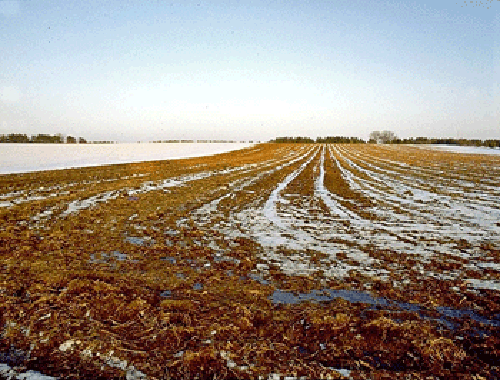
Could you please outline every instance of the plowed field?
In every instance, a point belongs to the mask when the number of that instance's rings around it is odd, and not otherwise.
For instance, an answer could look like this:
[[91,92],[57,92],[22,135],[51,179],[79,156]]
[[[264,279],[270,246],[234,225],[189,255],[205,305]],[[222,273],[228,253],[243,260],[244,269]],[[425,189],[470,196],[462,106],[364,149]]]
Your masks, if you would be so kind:
[[150,379],[233,378],[472,379],[500,379],[500,156],[466,155],[401,146],[366,145],[262,144],[243,150],[207,157],[0,176],[0,361],[19,371],[33,370],[63,378]]

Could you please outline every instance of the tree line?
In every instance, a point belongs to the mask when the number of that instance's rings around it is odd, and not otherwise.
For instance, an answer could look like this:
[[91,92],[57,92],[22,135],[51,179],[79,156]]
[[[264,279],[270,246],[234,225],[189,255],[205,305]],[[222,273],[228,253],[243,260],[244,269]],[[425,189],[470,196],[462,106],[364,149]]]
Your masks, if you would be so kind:
[[[88,143],[86,139],[82,137],[65,136],[61,134],[50,135],[48,134],[38,134],[29,136],[25,134],[19,134],[14,133],[6,135],[1,133],[0,137],[0,143],[39,143],[74,144],[78,143],[80,144],[84,144]],[[100,141],[97,143],[111,143],[113,142],[107,141]]]
[[[370,133],[368,143],[389,144],[441,144],[467,146],[481,146],[493,148],[497,148],[500,147],[500,140],[494,139],[488,139],[484,140],[476,139],[465,139],[445,138],[413,137],[401,139],[392,131],[374,131]],[[322,137],[317,137],[314,141],[312,138],[303,136],[301,137],[292,137],[287,136],[283,137],[279,137],[269,141],[273,143],[356,143],[366,143],[366,141],[357,137],[334,136]]]
[[[260,142],[256,140],[242,141],[244,140],[155,140],[153,141],[148,141],[151,143],[255,143],[253,142],[258,143]],[[140,141],[137,142],[140,143]]]
[[447,145],[470,146],[475,146],[479,147],[481,146],[493,148],[500,147],[500,140],[490,139],[485,140],[477,139],[466,139],[462,138],[458,139],[452,138],[446,138],[412,137],[403,139],[399,138],[391,131],[375,131],[370,134],[369,143],[407,144],[424,144]]
[[275,139],[269,141],[275,143],[365,143],[365,141],[357,137],[333,136],[322,137],[318,137],[314,140],[309,137],[302,137],[278,137]]
[[500,147],[500,140],[496,139],[488,139],[484,140],[476,139],[466,139],[444,138],[438,138],[418,137],[414,138],[413,137],[409,138],[403,139],[396,138],[389,143],[396,144],[431,144],[442,145],[444,144],[449,145],[487,147],[492,148],[496,148]]
[[323,138],[321,137],[317,137],[316,140],[317,143],[352,143],[356,144],[361,143],[365,143],[365,141],[357,137],[334,136],[333,136],[328,136]]

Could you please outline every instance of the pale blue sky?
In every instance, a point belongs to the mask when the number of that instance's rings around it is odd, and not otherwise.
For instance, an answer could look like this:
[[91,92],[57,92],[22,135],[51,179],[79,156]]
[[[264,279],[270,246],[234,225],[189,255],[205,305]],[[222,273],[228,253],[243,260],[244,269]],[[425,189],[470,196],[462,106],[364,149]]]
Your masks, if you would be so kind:
[[450,0],[388,1],[168,1],[86,1],[0,0],[0,133],[61,133],[99,139],[126,141],[187,138],[212,139],[265,140],[283,135],[345,135],[366,138],[372,130],[391,130],[401,137],[420,136],[482,138],[500,138],[500,1],[468,2]]

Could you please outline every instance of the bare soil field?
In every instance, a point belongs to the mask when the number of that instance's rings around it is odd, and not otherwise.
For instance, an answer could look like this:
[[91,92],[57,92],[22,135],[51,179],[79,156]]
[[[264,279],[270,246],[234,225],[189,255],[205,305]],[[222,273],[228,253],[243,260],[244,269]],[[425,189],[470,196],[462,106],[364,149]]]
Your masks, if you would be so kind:
[[241,150],[207,157],[16,174],[0,176],[0,360],[18,372],[33,370],[55,377],[77,379],[389,379],[500,379],[500,156],[468,155],[412,147],[379,145],[261,144]]

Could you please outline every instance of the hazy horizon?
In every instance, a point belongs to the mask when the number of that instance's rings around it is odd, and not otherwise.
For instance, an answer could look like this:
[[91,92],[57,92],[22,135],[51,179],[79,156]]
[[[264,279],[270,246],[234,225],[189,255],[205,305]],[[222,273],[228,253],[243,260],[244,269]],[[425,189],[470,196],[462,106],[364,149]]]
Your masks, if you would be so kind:
[[271,1],[202,1],[126,3],[116,1],[75,3],[55,1],[0,1],[0,48],[3,54],[0,64],[0,133],[53,134],[60,133],[93,140],[128,142],[176,139],[267,140],[280,136],[355,136],[366,139],[373,130],[392,130],[401,138],[416,136],[492,139],[500,139],[500,2],[420,1],[337,1],[291,2]]

